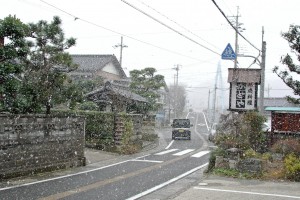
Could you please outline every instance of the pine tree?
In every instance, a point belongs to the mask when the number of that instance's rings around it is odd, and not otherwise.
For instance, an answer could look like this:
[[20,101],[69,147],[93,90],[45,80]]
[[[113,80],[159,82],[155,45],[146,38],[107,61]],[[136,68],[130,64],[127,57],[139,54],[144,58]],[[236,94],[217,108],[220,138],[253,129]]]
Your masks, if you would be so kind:
[[68,84],[67,72],[74,70],[77,66],[73,63],[70,55],[65,51],[76,44],[76,40],[73,38],[65,39],[64,33],[61,27],[62,23],[61,19],[59,17],[55,16],[50,24],[46,21],[42,20],[37,23],[33,23],[29,24],[30,32],[31,30],[29,37],[33,39],[33,47],[31,50],[29,55],[25,61],[26,66],[25,81],[26,82],[24,90],[28,93],[25,95],[30,95],[32,104],[30,108],[36,111],[42,107],[46,107],[46,114],[50,114],[50,110],[53,105],[77,98],[80,94],[72,85]]
[[[279,78],[281,78],[286,85],[292,89],[293,89],[294,94],[299,96],[300,94],[300,81],[292,77],[291,73],[295,73],[296,75],[300,75],[300,66],[294,63],[293,59],[288,53],[287,55],[281,58],[281,63],[286,66],[287,66],[288,70],[280,71],[278,66],[274,67],[273,72],[277,74]],[[288,41],[290,47],[292,52],[296,55],[297,60],[300,61],[300,26],[294,25],[290,25],[289,31],[285,33],[282,33],[282,37],[286,40]],[[288,101],[296,104],[300,104],[300,98],[296,98],[291,96],[287,96]]]

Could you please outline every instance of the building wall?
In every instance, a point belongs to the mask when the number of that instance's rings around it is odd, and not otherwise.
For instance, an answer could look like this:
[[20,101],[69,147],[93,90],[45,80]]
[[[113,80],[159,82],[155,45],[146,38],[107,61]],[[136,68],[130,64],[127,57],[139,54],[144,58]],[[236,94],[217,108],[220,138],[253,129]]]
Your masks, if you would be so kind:
[[101,71],[106,72],[117,75],[118,76],[120,76],[120,74],[118,70],[116,68],[112,63],[109,63],[104,67],[101,69],[103,70]]
[[42,171],[48,171],[58,169],[85,165],[84,147],[85,145],[85,120],[82,118],[52,118],[44,116],[16,115],[0,115],[0,179]]

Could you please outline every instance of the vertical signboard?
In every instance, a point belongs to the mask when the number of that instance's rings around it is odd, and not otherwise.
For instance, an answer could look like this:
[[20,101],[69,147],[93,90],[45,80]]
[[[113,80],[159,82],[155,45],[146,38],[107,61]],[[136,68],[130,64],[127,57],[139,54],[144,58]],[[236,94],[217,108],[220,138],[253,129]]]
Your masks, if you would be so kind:
[[257,108],[257,84],[251,83],[236,82],[232,82],[231,84],[230,93],[231,93],[230,98],[231,99],[230,104],[230,109],[245,110],[252,110]]
[[258,85],[260,84],[261,69],[238,68],[229,68],[228,71],[228,81],[230,84],[229,106],[229,110],[235,111],[239,111],[256,110],[257,108]]

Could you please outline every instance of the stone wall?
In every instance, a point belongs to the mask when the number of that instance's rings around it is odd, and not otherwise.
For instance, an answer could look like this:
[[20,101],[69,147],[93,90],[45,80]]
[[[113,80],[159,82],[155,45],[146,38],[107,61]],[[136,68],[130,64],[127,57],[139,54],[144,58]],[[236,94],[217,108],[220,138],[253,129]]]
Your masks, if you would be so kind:
[[0,115],[0,179],[23,175],[31,173],[54,170],[56,169],[86,165],[85,164],[84,148],[85,144],[85,118],[54,118],[41,115]]
[[143,135],[153,135],[157,134],[155,132],[155,115],[148,115],[143,118],[142,127],[141,131]]

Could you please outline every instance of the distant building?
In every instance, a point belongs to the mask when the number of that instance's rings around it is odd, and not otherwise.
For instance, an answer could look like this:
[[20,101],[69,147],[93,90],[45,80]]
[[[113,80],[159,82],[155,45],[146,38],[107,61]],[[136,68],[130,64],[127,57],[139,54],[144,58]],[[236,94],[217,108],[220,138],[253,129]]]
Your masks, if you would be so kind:
[[110,80],[118,80],[127,78],[126,74],[125,73],[115,55],[100,55],[96,54],[94,55],[71,55],[74,63],[78,64],[79,65],[78,69],[69,73],[72,78],[79,79],[92,79],[96,77],[102,77],[104,80],[104,82]]

